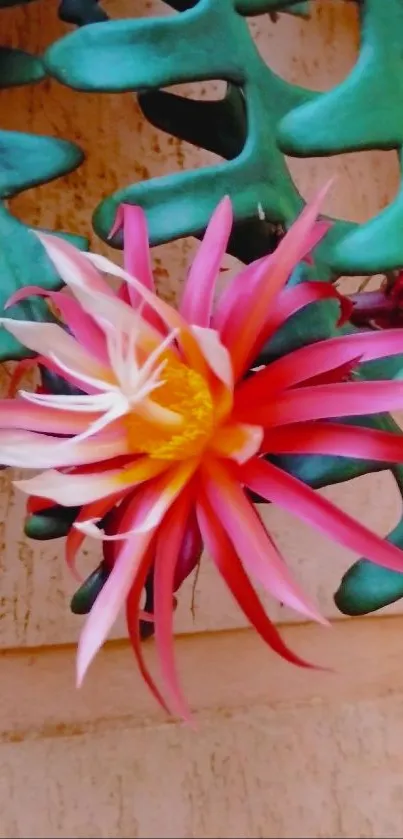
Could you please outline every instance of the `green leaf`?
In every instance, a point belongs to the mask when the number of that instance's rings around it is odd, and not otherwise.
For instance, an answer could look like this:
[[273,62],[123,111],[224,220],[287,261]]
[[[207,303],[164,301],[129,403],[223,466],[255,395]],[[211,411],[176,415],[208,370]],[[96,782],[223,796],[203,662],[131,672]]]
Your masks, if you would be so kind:
[[[45,183],[76,168],[83,159],[82,151],[72,143],[48,137],[37,137],[16,132],[0,131],[0,199],[7,199],[30,187]],[[24,286],[35,284],[48,289],[59,289],[62,284],[60,278],[36,236],[27,226],[12,215],[5,203],[0,201],[0,315],[3,314],[5,304],[13,293]],[[52,319],[45,301],[37,296],[10,308],[8,315],[14,318],[42,321]],[[4,329],[0,329],[0,361],[17,360],[32,355]],[[86,247],[86,241],[80,237],[66,237]]]
[[[104,560],[89,576],[75,593],[71,599],[70,608],[73,613],[79,615],[85,615],[89,613],[103,587],[110,575],[110,570]],[[154,606],[154,595],[153,572],[152,570],[147,579],[145,586],[145,593],[146,597],[144,609],[149,612],[153,612]],[[153,635],[154,631],[154,626],[151,622],[139,620],[140,638],[144,640]]]
[[44,541],[63,537],[67,535],[80,510],[79,506],[66,508],[55,506],[36,514],[27,516],[25,523],[24,530],[26,536],[32,539]]
[[73,613],[79,615],[84,615],[89,613],[95,601],[107,580],[110,574],[110,570],[103,561],[89,576],[75,593],[71,599],[70,608]]
[[[342,613],[353,616],[367,614],[391,604],[403,596],[403,574],[376,565],[367,559],[360,559],[352,565],[343,577],[338,590],[334,596],[335,604]],[[401,518],[395,527],[386,539],[403,550],[403,511]],[[399,463],[391,469],[394,476],[403,503],[403,467]],[[383,416],[384,430],[400,430],[389,416]]]
[[0,88],[22,85],[39,81],[44,77],[45,73],[42,63],[40,59],[24,51],[7,47],[0,47]]
[[[334,596],[335,604],[341,613],[351,616],[356,616],[368,614],[393,603],[403,597],[403,574],[376,565],[368,560],[361,559],[352,566],[343,577],[339,588]],[[403,518],[389,536],[388,540],[403,550]]]

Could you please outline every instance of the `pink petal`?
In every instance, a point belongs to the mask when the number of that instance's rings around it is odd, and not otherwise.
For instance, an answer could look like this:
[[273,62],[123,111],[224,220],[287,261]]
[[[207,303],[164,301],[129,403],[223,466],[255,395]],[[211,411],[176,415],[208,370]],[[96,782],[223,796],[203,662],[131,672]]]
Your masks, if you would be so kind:
[[304,615],[319,622],[324,622],[315,606],[308,601],[292,578],[284,561],[262,523],[257,513],[246,497],[239,482],[233,476],[233,472],[217,462],[207,463],[203,472],[203,483],[207,498],[228,535],[247,572],[261,583],[267,591],[279,600]]
[[272,261],[273,256],[264,256],[259,259],[256,259],[244,268],[231,280],[226,288],[222,292],[215,308],[212,320],[212,326],[222,334],[231,321],[233,316],[238,308],[254,290],[254,288],[260,277],[260,269],[265,265],[267,269]]
[[258,268],[253,285],[252,293],[242,299],[242,305],[237,307],[230,320],[224,327],[221,333],[223,341],[230,351],[233,362],[235,378],[239,377],[245,369],[255,346],[256,338],[260,335],[265,323],[267,313],[274,300],[286,283],[293,269],[303,258],[310,249],[312,232],[320,207],[329,188],[329,183],[305,208],[284,237],[271,257]]
[[279,328],[292,316],[310,304],[326,300],[333,300],[339,304],[341,313],[336,325],[340,326],[348,320],[352,311],[352,306],[349,300],[338,292],[332,284],[323,282],[305,282],[293,287],[284,289],[276,298],[267,313],[264,325],[260,333],[256,338],[255,344],[249,356],[252,360],[256,357],[262,348]]
[[218,332],[208,328],[192,327],[192,332],[196,339],[200,349],[210,368],[220,381],[231,391],[233,387],[233,374],[231,358],[229,352],[222,343]]
[[[135,618],[138,623],[138,605],[152,556],[147,554],[155,532],[150,530],[146,533],[138,534],[125,542],[120,552],[116,556],[109,578],[95,601],[80,638],[77,659],[77,683],[81,684],[88,667],[105,640],[120,610],[127,598],[133,597],[136,609]],[[135,528],[146,516],[155,499],[151,494],[140,493],[134,496],[132,503],[128,504],[120,521],[120,527],[125,529]],[[135,637],[138,632],[138,626],[134,631]],[[150,688],[153,680],[148,680]],[[159,695],[155,688],[154,693]]]
[[184,492],[178,499],[171,508],[159,530],[156,544],[154,582],[155,637],[161,666],[162,674],[171,698],[173,710],[186,721],[191,722],[191,712],[183,696],[179,683],[175,662],[173,636],[173,590],[176,565],[183,538],[184,528],[189,510],[189,502]]
[[35,296],[48,297],[59,309],[63,319],[80,345],[103,364],[108,363],[105,338],[102,332],[90,316],[86,313],[75,299],[61,292],[53,292],[38,286],[26,286],[13,294],[9,299],[5,308],[7,309],[29,296]]
[[358,416],[400,410],[403,406],[403,383],[399,381],[360,381],[335,384],[327,384],[301,388],[277,394],[261,403],[247,403],[243,400],[236,404],[235,412],[237,420],[256,423],[266,427],[271,427],[303,421],[337,417]]
[[50,323],[21,321],[2,318],[0,322],[7,330],[29,350],[49,358],[57,365],[58,360],[68,368],[72,368],[76,378],[80,380],[80,374],[97,378],[107,382],[110,377],[109,368],[99,363],[69,334],[56,324]]
[[126,283],[122,282],[117,292],[117,297],[125,303],[130,305],[130,299],[128,287]]
[[350,361],[325,372],[314,376],[305,380],[297,385],[302,387],[325,384],[346,382],[353,379],[353,375],[361,362],[361,357],[359,356]]
[[212,319],[212,326],[222,334],[225,328],[230,322],[238,307],[242,305],[242,301],[247,299],[249,294],[253,293],[255,286],[260,276],[260,270],[263,265],[269,266],[272,260],[272,256],[266,256],[254,261],[241,270],[230,282],[228,286],[222,292],[216,306]]
[[[168,463],[164,461],[159,461],[144,457],[137,460],[123,468],[104,470],[87,474],[65,474],[51,469],[30,479],[16,482],[17,487],[28,494],[34,494],[44,498],[49,498],[57,504],[68,507],[91,503],[113,495],[120,496],[133,487],[145,482],[156,475],[167,469]],[[85,522],[77,523],[77,528],[89,535],[93,535],[91,529],[89,533]],[[90,442],[96,451],[97,442],[96,438]],[[83,441],[82,446],[88,446],[88,441]],[[99,538],[103,538],[103,534],[99,530]],[[0,463],[1,461],[1,447],[0,449]]]
[[257,595],[252,586],[240,560],[231,542],[206,498],[201,494],[198,499],[197,514],[203,540],[207,550],[236,601],[247,618],[263,639],[276,653],[289,662],[299,666],[309,668],[313,666],[292,652],[285,644],[276,628],[267,615]]
[[189,327],[178,311],[144,287],[137,279],[101,255],[86,253],[86,258],[101,270],[125,281],[137,291],[144,302],[149,304],[154,311],[171,330],[178,330],[177,340],[189,364],[204,375],[207,371],[206,363],[196,339]]
[[[151,256],[149,245],[146,216],[141,207],[124,204],[119,206],[113,228],[109,236],[113,236],[115,232],[123,226],[124,249],[124,268],[126,272],[135,277],[147,288],[155,293],[154,281],[152,271]],[[142,298],[133,287],[125,283],[123,287],[127,292],[122,291],[123,299],[136,309],[140,304]],[[161,320],[150,306],[146,306],[142,313],[143,318],[159,331],[163,331]]]
[[85,252],[80,251],[74,246],[68,242],[56,236],[33,231],[39,239],[44,247],[48,256],[54,265],[63,282],[68,286],[73,288],[80,287],[83,289],[93,290],[109,296],[114,297],[114,293],[96,269],[85,257]]
[[178,591],[183,582],[193,571],[199,562],[202,553],[203,545],[199,528],[194,510],[191,510],[184,530],[182,544],[178,554],[173,587],[174,592]]
[[145,663],[142,651],[139,628],[140,610],[140,602],[144,587],[153,559],[153,551],[151,547],[148,551],[141,562],[131,589],[127,598],[126,607],[126,617],[129,636],[137,663],[141,674],[145,682],[158,703],[169,714],[169,709],[162,695],[156,686]]
[[393,329],[394,330],[364,332],[332,338],[314,343],[296,350],[274,361],[241,384],[237,390],[237,399],[259,401],[271,393],[291,387],[331,370],[341,367],[359,358],[362,363],[376,359],[401,354],[403,350],[403,329]]
[[[132,467],[128,468],[127,472],[131,477],[130,487],[136,485],[145,480],[145,474],[150,478],[162,471],[163,473],[160,478],[153,481],[143,490],[142,498],[147,508],[147,514],[136,525],[135,529],[125,531],[121,530],[110,535],[102,532],[95,523],[90,521],[75,525],[86,534],[102,541],[121,541],[131,537],[138,533],[153,530],[159,525],[172,504],[192,478],[198,466],[197,459],[180,462],[168,471],[170,461],[160,461],[146,457],[141,459]],[[114,483],[121,484],[125,480],[124,476],[119,476],[118,482],[114,477]],[[135,474],[138,480],[132,479]],[[94,487],[90,488],[94,491]]]
[[[127,204],[121,204],[118,209],[113,227],[110,234],[110,238],[123,226],[124,250],[124,270],[136,277],[145,287],[155,292],[152,270],[146,217],[142,207]],[[140,302],[137,294],[136,305]]]
[[[354,307],[348,298],[340,294],[334,286],[329,283],[314,281],[306,281],[290,288],[284,288],[266,314],[266,319],[259,341],[265,341],[290,317],[298,311],[311,303],[326,299],[333,299],[340,303],[342,313],[338,325],[347,320]],[[267,268],[271,265],[272,256],[266,256],[254,261],[240,271],[223,291],[219,300],[211,323],[221,334],[225,327],[229,325],[239,306],[242,306],[242,300],[254,293],[255,286],[259,280],[261,266],[265,264]],[[313,233],[308,245],[314,246],[322,237],[322,222],[316,222]]]
[[[310,304],[326,300],[334,300],[340,304],[341,314],[337,323],[338,327],[350,317],[352,306],[349,300],[338,292],[331,284],[322,282],[305,282],[293,287],[283,289],[266,312],[266,318],[260,333],[255,336],[254,344],[249,354],[250,362],[254,360],[263,346],[282,325],[293,315]],[[223,335],[225,327],[230,333],[233,323],[237,321],[237,310],[242,311],[244,299],[255,293],[254,288],[260,276],[260,269],[265,260],[268,268],[271,257],[266,257],[251,264],[236,277],[230,287],[233,295],[228,299],[220,300],[219,306],[213,320],[214,327]]]
[[213,436],[209,445],[209,449],[220,457],[229,458],[240,464],[245,462],[258,452],[262,443],[264,433],[262,427],[240,423],[230,423],[224,424],[218,427]]
[[[126,443],[124,439],[108,437],[76,442],[73,437],[71,441],[60,440],[60,438],[20,429],[0,429],[0,462],[8,466],[29,469],[48,469],[52,467],[73,466],[90,463],[96,463],[126,453]],[[15,483],[19,488],[24,489],[26,483],[31,486],[31,481]],[[34,477],[32,486],[35,487],[35,483],[38,479]],[[32,494],[40,494],[33,489]],[[27,490],[31,495],[31,489]]]
[[77,687],[81,685],[88,667],[103,644],[121,609],[124,605],[131,588],[142,559],[152,538],[151,531],[125,543],[105,584],[101,590],[93,606],[82,631],[78,645],[77,662]]
[[398,434],[362,427],[357,427],[328,422],[316,421],[269,429],[266,433],[261,451],[273,454],[316,454],[375,460],[383,462],[403,462],[403,437]]
[[260,459],[255,458],[241,468],[241,478],[249,488],[261,496],[287,510],[320,531],[333,540],[360,555],[366,556],[373,562],[392,570],[403,572],[403,551],[357,522],[326,499],[300,481],[272,464]]
[[129,334],[138,329],[140,338],[142,333],[146,334],[157,344],[160,339],[160,334],[125,302],[117,296],[111,297],[100,292],[90,289],[77,287],[73,289],[74,293],[84,310],[88,312],[102,330],[105,331],[105,324],[117,330]]
[[78,413],[67,410],[62,412],[53,410],[45,406],[29,404],[24,400],[16,398],[17,399],[0,399],[0,428],[23,429],[51,434],[70,435],[78,434],[84,431],[87,426],[99,416],[97,413]]
[[211,217],[202,241],[189,272],[180,307],[180,312],[187,322],[202,327],[208,327],[210,323],[215,285],[220,266],[226,250],[232,226],[233,219],[231,201],[227,195],[221,201]]
[[[85,539],[85,535],[76,528],[71,527],[66,538],[65,549],[66,563],[75,578],[81,581],[82,577],[77,572],[75,564],[77,554],[81,546]],[[108,513],[112,506],[117,502],[109,497],[108,499],[103,499],[92,504],[87,505],[82,508],[76,520],[78,522],[91,518],[99,517],[101,519]]]
[[[98,264],[101,271],[107,270],[112,275],[121,276],[123,280],[129,277],[131,285],[136,288],[138,286],[142,289],[141,283],[136,280],[102,256],[80,251],[70,244],[53,236],[45,234],[37,234],[44,245],[50,258],[55,266],[64,282],[69,286],[84,309],[95,319],[101,318],[101,328],[103,318],[117,328],[122,328],[123,320],[128,330],[133,329],[137,322],[135,314],[132,309],[116,296],[110,287],[104,280],[98,268]],[[153,299],[154,295],[147,289],[143,289]],[[160,334],[153,329],[153,333],[157,338]]]
[[26,506],[26,510],[28,515],[43,511],[54,507],[54,503],[52,501],[46,500],[36,496],[31,496],[27,498]]

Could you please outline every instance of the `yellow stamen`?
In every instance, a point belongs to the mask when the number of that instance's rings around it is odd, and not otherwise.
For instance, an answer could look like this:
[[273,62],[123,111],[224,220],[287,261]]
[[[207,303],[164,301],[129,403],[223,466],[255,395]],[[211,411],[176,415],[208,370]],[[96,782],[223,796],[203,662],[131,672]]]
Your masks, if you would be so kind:
[[[214,406],[211,392],[203,376],[171,356],[163,371],[163,384],[153,392],[152,399],[147,400],[149,406],[143,404],[141,408],[141,416],[136,408],[125,417],[129,446],[133,452],[147,453],[153,458],[168,460],[181,460],[196,456],[203,450],[211,436],[214,424]],[[180,421],[178,426],[173,422],[175,415]],[[151,401],[153,414],[148,411]],[[163,411],[167,411],[165,424]]]

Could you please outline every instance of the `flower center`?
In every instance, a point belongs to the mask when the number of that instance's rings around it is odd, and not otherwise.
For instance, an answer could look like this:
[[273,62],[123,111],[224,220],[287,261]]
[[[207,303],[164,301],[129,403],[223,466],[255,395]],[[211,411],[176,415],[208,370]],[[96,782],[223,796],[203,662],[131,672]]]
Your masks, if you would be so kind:
[[124,417],[130,449],[134,452],[145,453],[154,458],[170,460],[181,460],[196,456],[201,452],[210,438],[214,427],[214,405],[209,387],[201,375],[171,356],[161,374],[162,383],[152,394],[152,403],[178,415],[178,424],[154,422],[145,413],[141,415],[134,410]]

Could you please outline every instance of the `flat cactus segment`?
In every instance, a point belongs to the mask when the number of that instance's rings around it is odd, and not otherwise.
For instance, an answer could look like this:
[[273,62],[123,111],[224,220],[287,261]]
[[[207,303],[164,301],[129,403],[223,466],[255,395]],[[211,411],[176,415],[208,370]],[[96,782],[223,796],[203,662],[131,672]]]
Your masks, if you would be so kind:
[[[401,45],[403,41],[403,5],[400,0],[365,0],[360,7],[361,29],[361,48],[357,63],[347,78],[332,90],[288,113],[280,122],[278,129],[278,141],[284,152],[301,157],[317,156],[372,149],[396,150],[402,171],[403,125],[403,58]],[[401,234],[403,222],[403,193],[402,188],[393,202],[373,219],[359,226],[338,243],[333,255],[335,268],[339,274],[374,274],[403,266],[403,238]]]
[[[134,89],[144,91],[189,80],[202,80],[210,78],[223,78],[240,83],[244,77],[243,67],[246,44],[250,53],[254,50],[252,41],[248,39],[243,50],[235,50],[231,53],[219,49],[223,25],[231,28],[227,35],[235,44],[244,30],[243,19],[236,15],[227,17],[224,3],[211,4],[211,0],[201,0],[195,7],[173,17],[130,20],[109,21],[107,25],[97,24],[82,28],[66,36],[51,46],[45,55],[45,63],[49,72],[61,82],[79,90],[94,90],[94,81],[97,90],[107,92],[122,92]],[[197,57],[194,48],[194,42],[198,42]]]
[[39,81],[44,77],[45,73],[42,63],[40,59],[22,50],[5,47],[0,47],[0,88],[22,85]]
[[[343,576],[339,587],[334,596],[335,603],[339,610],[346,615],[353,616],[368,614],[376,611],[395,602],[403,597],[403,574],[376,565],[364,558],[354,563]],[[403,550],[403,514],[388,538],[388,540]],[[400,494],[403,500],[403,469],[401,465],[395,465],[392,470]]]
[[[0,315],[3,311],[5,304],[14,291],[33,283],[49,289],[55,289],[61,287],[61,281],[40,243],[27,226],[12,215],[4,202],[23,191],[48,182],[75,169],[83,161],[83,153],[75,144],[54,138],[0,130]],[[0,88],[40,81],[45,72],[42,61],[22,51],[1,47],[0,52]],[[39,298],[31,298],[9,309],[11,317],[43,321],[50,318],[50,313],[44,301]],[[31,354],[5,330],[0,329],[0,362],[12,359],[21,359]],[[87,248],[87,242],[83,237],[73,236],[72,240],[80,247]],[[0,1],[0,8],[14,3]]]
[[393,149],[403,146],[403,111],[401,104],[403,97],[403,60],[401,47],[403,36],[403,5],[400,0],[365,0],[360,7],[361,33],[361,46],[357,63],[344,81],[308,104],[302,106],[286,116],[280,125],[278,134],[281,147],[288,153],[305,157],[371,149]]
[[212,152],[228,160],[238,157],[244,147],[247,135],[247,121],[245,100],[240,88],[229,83],[224,99],[211,101],[194,100],[168,92],[159,90],[139,95],[139,102],[142,112],[153,125],[188,142]]
[[108,16],[98,3],[98,0],[62,0],[59,6],[59,18],[65,22],[75,24],[79,26],[102,21],[108,20]]
[[[0,199],[7,199],[30,187],[45,183],[76,168],[83,161],[83,154],[77,146],[66,141],[16,132],[2,131],[0,135],[0,158],[4,163],[0,170]],[[50,289],[60,288],[61,281],[40,243],[27,226],[12,215],[4,203],[0,203],[0,242],[8,243],[0,249],[0,313],[11,295],[20,288],[29,284],[37,284]],[[9,313],[12,317],[36,320],[44,320],[49,318],[48,308],[41,298],[31,298],[11,308]],[[0,362],[11,359],[21,359],[30,354],[5,330],[0,330]],[[86,240],[81,237],[74,237],[74,241],[82,247],[86,247]]]
[[0,169],[0,198],[9,198],[24,190],[47,182],[72,171],[83,161],[84,156],[81,150],[74,144],[66,141],[44,136],[35,136],[18,132],[6,131],[0,131],[0,159],[4,162]]
[[[47,289],[59,289],[62,285],[61,281],[38,239],[23,223],[8,213],[4,206],[0,205],[0,242],[7,242],[7,247],[0,247],[0,311],[2,312],[9,297],[20,288],[28,284],[39,285]],[[7,314],[13,318],[42,321],[50,319],[49,311],[43,299],[36,297],[31,297],[9,309]],[[0,329],[0,362],[11,359],[18,360],[31,355],[6,329]],[[87,247],[87,242],[83,237],[70,237],[70,241],[84,249]]]
[[295,3],[295,0],[237,0],[236,5],[237,11],[247,16],[258,15],[267,12],[283,11],[292,14],[308,17],[309,13],[309,1]]
[[367,223],[359,226],[343,239],[338,244],[334,251],[334,263],[338,273],[357,274],[361,272],[370,275],[393,270],[403,265],[403,190],[401,189],[395,201]]

